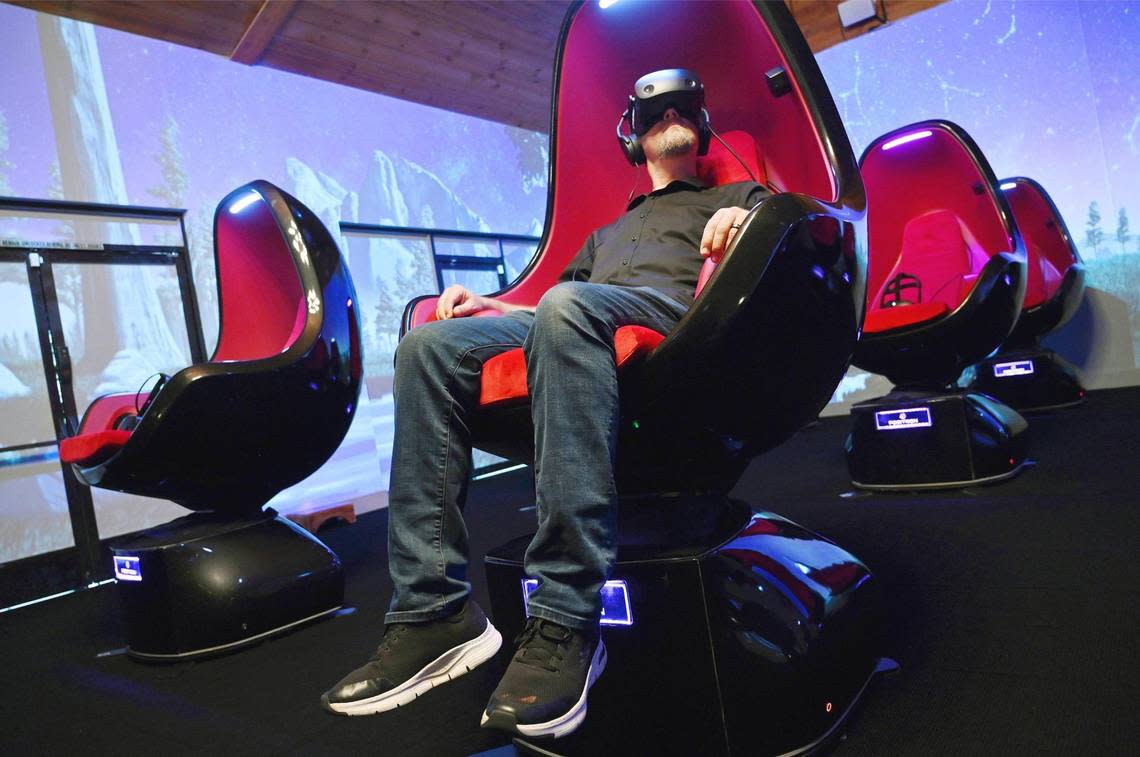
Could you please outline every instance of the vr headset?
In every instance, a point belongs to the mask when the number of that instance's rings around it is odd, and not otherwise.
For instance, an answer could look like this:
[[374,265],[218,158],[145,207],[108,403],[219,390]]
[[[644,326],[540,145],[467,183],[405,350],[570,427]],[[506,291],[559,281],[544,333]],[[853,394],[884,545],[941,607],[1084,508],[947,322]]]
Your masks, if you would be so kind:
[[[627,159],[634,166],[642,164],[646,160],[643,147],[639,140],[662,118],[670,107],[696,126],[699,134],[698,155],[705,155],[708,151],[711,135],[708,113],[704,106],[704,86],[696,72],[685,69],[666,69],[650,73],[637,80],[627,108],[622,114],[616,130],[619,143]],[[629,121],[630,133],[622,132],[625,121]]]

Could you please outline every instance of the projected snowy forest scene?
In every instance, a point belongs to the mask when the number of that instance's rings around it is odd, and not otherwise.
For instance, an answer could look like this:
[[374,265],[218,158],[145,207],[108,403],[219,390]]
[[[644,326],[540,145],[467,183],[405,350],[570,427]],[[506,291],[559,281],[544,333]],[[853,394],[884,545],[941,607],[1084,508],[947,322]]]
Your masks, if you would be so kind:
[[[282,511],[335,502],[356,501],[358,511],[384,505],[392,434],[390,379],[400,312],[412,296],[438,291],[434,264],[425,240],[338,234],[340,221],[452,230],[539,235],[546,204],[547,139],[544,135],[268,69],[239,66],[207,53],[9,6],[0,6],[0,191],[2,195],[187,208],[186,228],[208,355],[217,339],[217,316],[211,216],[218,201],[233,188],[257,177],[276,183],[313,209],[342,244],[363,306],[366,388],[348,437],[329,465],[272,501]],[[76,401],[80,413],[98,393],[135,390],[154,372],[173,373],[190,363],[179,290],[171,272],[152,267],[67,265],[55,275],[66,339],[77,366]],[[0,447],[54,438],[36,327],[24,264],[0,264],[0,412],[6,417]],[[8,471],[25,470],[0,482],[0,562],[69,545],[68,505],[57,465],[26,452],[5,454]],[[10,214],[0,216],[0,240],[91,247],[104,243],[178,242],[177,226],[154,233],[127,224],[37,222]],[[185,512],[170,504],[94,490],[97,517],[102,537],[142,528]],[[534,244],[504,244],[505,275],[516,276],[533,254]],[[484,254],[486,245],[469,246],[455,254]],[[471,282],[497,290],[497,276]]]

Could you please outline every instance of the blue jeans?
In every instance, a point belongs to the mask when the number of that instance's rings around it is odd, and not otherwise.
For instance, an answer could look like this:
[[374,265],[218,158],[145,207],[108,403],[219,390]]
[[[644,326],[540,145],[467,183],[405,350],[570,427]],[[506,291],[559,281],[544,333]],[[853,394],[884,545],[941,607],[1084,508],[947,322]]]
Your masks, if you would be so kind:
[[687,308],[652,289],[571,282],[555,286],[542,297],[534,313],[516,311],[501,317],[461,318],[428,323],[409,332],[397,347],[395,379],[395,432],[389,500],[389,568],[395,587],[385,622],[421,622],[442,617],[456,611],[471,591],[467,578],[468,536],[462,513],[472,466],[469,415],[478,402],[483,361],[520,345],[525,350],[535,441],[535,477],[538,529],[525,554],[524,569],[540,583],[529,599],[529,614],[583,630],[597,623],[600,616],[600,588],[609,575],[616,557],[617,495],[613,473],[619,420],[618,384],[612,333],[622,325],[641,325],[668,334]]

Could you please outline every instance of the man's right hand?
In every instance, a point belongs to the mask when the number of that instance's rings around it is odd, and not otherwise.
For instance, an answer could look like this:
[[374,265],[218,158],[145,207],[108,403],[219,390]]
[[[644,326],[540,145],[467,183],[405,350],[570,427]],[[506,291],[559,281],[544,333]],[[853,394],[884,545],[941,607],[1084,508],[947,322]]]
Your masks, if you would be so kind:
[[476,294],[459,284],[455,284],[446,288],[437,300],[436,318],[440,320],[469,316],[492,305],[493,300]]
[[511,304],[494,298],[475,294],[460,284],[455,284],[444,290],[437,301],[436,318],[442,320],[473,315],[483,310],[494,310],[504,314],[519,310],[532,312],[536,309],[532,306]]

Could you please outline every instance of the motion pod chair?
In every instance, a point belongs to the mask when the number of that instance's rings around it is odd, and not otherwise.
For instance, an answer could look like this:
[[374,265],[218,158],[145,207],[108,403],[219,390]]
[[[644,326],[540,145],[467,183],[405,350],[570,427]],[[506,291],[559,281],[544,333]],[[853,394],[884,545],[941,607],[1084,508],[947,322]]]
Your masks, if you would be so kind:
[[1073,366],[1055,352],[1040,345],[1040,339],[1069,320],[1078,308],[1084,292],[1085,269],[1064,222],[1051,198],[1038,182],[1028,178],[1019,177],[1003,180],[1000,185],[1024,241],[1027,255],[1027,283],[1023,308],[1012,333],[998,351],[976,365],[972,388],[995,397],[1020,411],[1037,411],[1074,405],[1082,402],[1085,394]]
[[[629,326],[614,333],[621,407],[616,476],[620,501],[618,562],[603,592],[603,634],[609,653],[608,670],[591,692],[588,716],[578,732],[554,741],[515,740],[520,748],[545,754],[790,754],[811,750],[836,733],[879,664],[882,611],[878,582],[859,559],[819,535],[726,495],[749,461],[816,419],[847,367],[861,320],[865,260],[857,250],[865,203],[857,165],[837,111],[805,40],[783,4],[757,2],[657,3],[633,1],[602,9],[595,3],[576,3],[568,10],[557,47],[551,128],[549,199],[545,227],[535,258],[512,286],[493,295],[510,303],[534,304],[553,284],[591,231],[624,213],[631,183],[649,189],[643,169],[631,169],[614,140],[614,126],[636,79],[648,71],[679,66],[695,70],[704,79],[710,120],[759,180],[778,192],[752,210],[716,268],[705,270],[696,302],[669,335]],[[504,353],[484,363],[481,400],[469,419],[477,446],[518,460],[534,461],[524,358],[519,350]],[[492,617],[507,640],[523,628],[531,581],[523,572],[523,556],[529,536],[495,549],[486,558]],[[711,182],[747,180],[747,171],[714,140],[700,171]],[[404,311],[404,332],[434,318],[436,297],[414,299]]]
[[853,429],[847,441],[848,470],[856,486],[868,489],[907,489],[962,486],[1012,476],[1024,462],[1024,418],[998,400],[983,394],[958,390],[955,383],[963,369],[994,351],[1009,336],[1020,312],[1025,290],[1025,258],[1017,228],[985,158],[964,129],[945,121],[926,121],[881,136],[867,148],[860,162],[868,200],[868,246],[869,266],[867,315],[853,361],[860,368],[884,375],[897,386],[887,395],[852,407]]
[[61,457],[87,485],[171,500],[195,512],[117,543],[112,550],[130,654],[141,659],[170,660],[229,650],[339,609],[343,599],[343,575],[339,559],[319,540],[263,505],[279,491],[307,477],[330,457],[346,434],[355,410],[362,374],[360,327],[354,289],[338,247],[318,218],[297,200],[266,181],[255,181],[232,192],[219,205],[213,220],[221,318],[219,342],[210,362],[184,368],[148,395],[107,395],[96,400],[85,412],[78,435],[61,442]]

